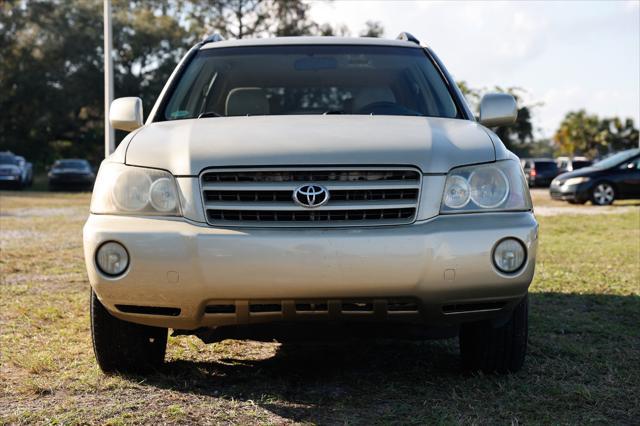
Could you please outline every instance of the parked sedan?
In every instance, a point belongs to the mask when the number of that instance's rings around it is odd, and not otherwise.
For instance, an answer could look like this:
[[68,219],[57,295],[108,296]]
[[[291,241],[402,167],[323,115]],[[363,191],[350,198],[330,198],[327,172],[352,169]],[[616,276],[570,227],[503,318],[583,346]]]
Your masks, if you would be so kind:
[[551,182],[559,173],[559,171],[556,163],[553,159],[541,158],[534,158],[532,159],[522,159],[521,162],[527,181],[530,187],[543,186],[549,186]]
[[7,187],[14,189],[18,189],[22,187],[22,172],[20,168],[19,162],[15,155],[9,152],[0,152],[0,186]]
[[63,159],[55,162],[48,173],[49,190],[54,190],[63,188],[76,189],[91,189],[95,178],[95,175],[88,161],[81,159]]
[[589,201],[597,205],[608,205],[617,199],[627,199],[640,198],[640,149],[634,149],[621,152],[596,163],[589,167],[560,175],[552,182],[550,189],[551,198],[559,200],[564,200],[576,204],[582,204]]

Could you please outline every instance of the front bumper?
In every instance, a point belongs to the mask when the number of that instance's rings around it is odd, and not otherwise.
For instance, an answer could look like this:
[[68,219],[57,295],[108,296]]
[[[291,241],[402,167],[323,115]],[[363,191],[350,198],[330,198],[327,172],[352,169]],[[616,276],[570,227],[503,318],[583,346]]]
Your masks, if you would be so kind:
[[[534,274],[538,226],[532,212],[471,214],[440,216],[410,225],[368,228],[296,229],[251,228],[241,229],[216,228],[178,218],[142,218],[106,215],[91,215],[84,228],[84,250],[89,280],[99,299],[115,317],[138,323],[181,329],[285,320],[395,320],[443,326],[497,316],[511,310],[526,293]],[[496,271],[491,259],[493,246],[505,237],[515,237],[523,242],[527,250],[527,261],[520,271],[510,276]],[[118,241],[126,247],[130,255],[130,267],[121,277],[114,279],[101,274],[95,266],[95,250],[105,241]],[[391,310],[392,301],[414,301],[417,308],[413,309],[410,303],[396,311]],[[264,307],[280,306],[278,313]]]
[[57,175],[55,176],[50,176],[48,179],[49,185],[56,186],[62,186],[69,185],[67,186],[80,185],[92,185],[94,181],[94,177],[87,175]]
[[589,200],[589,193],[588,184],[581,184],[568,186],[564,185],[559,185],[552,183],[549,189],[550,195],[552,199],[557,200],[566,201],[585,202]]

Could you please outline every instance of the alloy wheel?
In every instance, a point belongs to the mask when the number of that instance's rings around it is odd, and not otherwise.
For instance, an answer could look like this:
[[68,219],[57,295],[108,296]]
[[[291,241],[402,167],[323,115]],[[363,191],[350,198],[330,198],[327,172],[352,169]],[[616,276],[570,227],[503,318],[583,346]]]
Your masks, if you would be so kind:
[[607,183],[601,183],[596,186],[593,191],[593,199],[596,204],[601,205],[607,205],[611,204],[614,200],[615,194],[613,187]]

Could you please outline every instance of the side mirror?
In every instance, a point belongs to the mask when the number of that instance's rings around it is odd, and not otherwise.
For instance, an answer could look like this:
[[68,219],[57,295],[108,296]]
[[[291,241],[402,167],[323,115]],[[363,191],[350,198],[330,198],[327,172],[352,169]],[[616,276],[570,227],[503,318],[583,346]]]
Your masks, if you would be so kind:
[[136,97],[125,97],[116,99],[111,104],[109,114],[109,119],[112,127],[116,129],[127,131],[132,131],[142,126],[143,124],[143,110],[141,98]]
[[493,93],[484,95],[480,104],[480,115],[479,119],[480,123],[487,127],[494,127],[510,125],[516,122],[518,112],[515,98],[511,95],[503,93]]

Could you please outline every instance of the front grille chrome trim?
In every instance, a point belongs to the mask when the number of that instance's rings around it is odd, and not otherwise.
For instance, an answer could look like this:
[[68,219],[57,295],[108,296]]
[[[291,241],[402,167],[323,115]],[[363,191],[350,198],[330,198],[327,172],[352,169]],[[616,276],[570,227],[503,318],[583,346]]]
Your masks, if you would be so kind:
[[[232,168],[228,169],[209,168],[202,171],[199,177],[202,201],[208,225],[223,227],[342,227],[396,225],[413,223],[417,217],[422,183],[422,173],[415,167],[381,167],[339,167]],[[324,205],[314,208],[308,208],[298,205],[282,194],[288,191],[292,191],[306,184],[318,184],[336,193],[336,199],[331,199]]]

